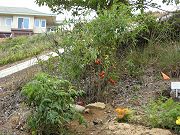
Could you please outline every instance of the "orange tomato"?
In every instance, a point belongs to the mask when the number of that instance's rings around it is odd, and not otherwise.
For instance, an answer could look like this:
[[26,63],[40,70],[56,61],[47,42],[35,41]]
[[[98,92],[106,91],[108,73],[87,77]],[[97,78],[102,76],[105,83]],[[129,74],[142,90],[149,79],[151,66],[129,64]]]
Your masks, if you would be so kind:
[[111,85],[115,85],[116,83],[116,81],[111,78],[108,80],[111,84]]
[[104,75],[100,76],[100,78],[102,79],[106,76]]
[[95,64],[99,65],[100,63],[101,65],[101,60],[100,59],[96,59]]

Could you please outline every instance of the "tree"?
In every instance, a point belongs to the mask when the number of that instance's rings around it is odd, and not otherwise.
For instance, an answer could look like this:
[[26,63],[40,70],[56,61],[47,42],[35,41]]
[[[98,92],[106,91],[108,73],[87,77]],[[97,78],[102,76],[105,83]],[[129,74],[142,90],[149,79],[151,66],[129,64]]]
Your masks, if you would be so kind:
[[62,13],[63,10],[73,10],[74,12],[75,13],[80,10],[80,11],[84,9],[91,9],[97,11],[99,9],[108,9],[116,2],[121,2],[125,4],[128,4],[128,0],[36,0],[36,2],[39,6],[46,5],[54,12]]
[[155,3],[151,1],[153,0],[134,0],[136,1],[133,0],[130,2],[133,7],[137,10],[140,10],[141,14],[143,14],[145,9],[147,9],[149,7],[160,7]]
[[[160,6],[156,3],[152,1],[154,0],[134,0],[130,1],[130,2],[133,7],[135,7],[136,10],[139,10],[140,9],[141,14],[145,12],[143,11],[147,8],[151,7],[160,9]],[[180,3],[180,0],[162,0],[162,3],[169,5],[171,3],[175,3],[176,5]]]
[[163,0],[162,2],[167,4],[168,5],[171,3],[175,3],[176,5],[180,3],[180,0]]
[[[91,9],[95,11],[96,11],[99,9],[110,9],[113,4],[116,3],[122,3],[127,4],[131,3],[131,5],[135,7],[136,10],[140,9],[141,13],[144,13],[144,9],[148,8],[149,7],[158,7],[156,3],[153,2],[153,0],[36,0],[36,2],[39,6],[46,5],[54,12],[62,13],[64,9],[65,10],[69,10],[68,11],[72,10],[73,12],[73,14],[77,15],[78,13],[78,11],[82,11],[85,9]],[[180,2],[180,0],[162,0],[162,2],[167,4],[168,5],[171,3],[179,4]]]

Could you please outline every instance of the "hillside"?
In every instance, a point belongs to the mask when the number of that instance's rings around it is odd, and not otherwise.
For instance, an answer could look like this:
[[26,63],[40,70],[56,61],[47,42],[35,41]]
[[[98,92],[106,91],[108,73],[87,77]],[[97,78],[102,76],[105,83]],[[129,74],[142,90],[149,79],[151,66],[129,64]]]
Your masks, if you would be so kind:
[[[11,77],[15,78],[9,85],[5,85],[0,89],[1,111],[2,127],[0,130],[4,134],[10,134],[14,133],[22,135],[29,134],[35,135],[39,134],[48,135],[66,135],[70,134],[89,135],[120,135],[144,135],[148,134],[155,135],[176,135],[180,134],[180,103],[178,98],[174,96],[174,92],[170,90],[170,81],[180,81],[180,38],[179,27],[173,23],[168,21],[164,22],[158,22],[156,18],[150,14],[143,14],[135,15],[130,12],[131,8],[126,5],[115,5],[109,10],[104,10],[93,20],[89,22],[78,23],[72,31],[59,31],[48,39],[52,45],[54,50],[60,48],[64,48],[64,53],[54,58],[50,58],[47,62],[40,61],[38,67],[27,70],[27,77],[25,74],[26,70],[3,79],[5,83],[7,78],[10,83]],[[33,43],[33,47],[42,42],[47,43],[46,38],[42,37],[41,41]],[[170,78],[163,78],[162,73],[166,74]],[[17,39],[9,39],[10,41]]]

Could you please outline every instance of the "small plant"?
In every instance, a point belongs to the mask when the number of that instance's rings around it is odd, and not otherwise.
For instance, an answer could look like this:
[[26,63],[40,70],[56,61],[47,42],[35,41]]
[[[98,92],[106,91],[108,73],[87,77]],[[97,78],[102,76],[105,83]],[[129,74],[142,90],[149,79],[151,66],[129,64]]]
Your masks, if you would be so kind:
[[117,113],[117,118],[118,122],[124,122],[129,120],[127,119],[129,119],[131,114],[131,110],[130,110],[127,108],[118,108],[114,111]]
[[179,118],[177,121],[177,117],[180,116],[180,103],[178,102],[173,101],[173,99],[166,99],[162,98],[155,101],[153,101],[148,104],[145,109],[145,115],[144,119],[147,125],[152,126],[150,127],[154,127],[167,128],[172,129],[178,132],[180,132],[180,126],[178,125],[179,123]]
[[83,95],[81,91],[76,91],[75,89],[68,81],[64,80],[59,80],[58,78],[52,77],[46,74],[40,74],[35,77],[35,79],[24,86],[22,92],[27,98],[27,100],[30,106],[33,107],[33,112],[28,122],[30,128],[33,135],[40,134],[45,134],[43,135],[50,134],[57,134],[61,133],[62,134],[66,124],[72,120],[77,119],[78,119],[80,123],[84,123],[82,116],[78,113],[77,113],[73,107],[75,97]]

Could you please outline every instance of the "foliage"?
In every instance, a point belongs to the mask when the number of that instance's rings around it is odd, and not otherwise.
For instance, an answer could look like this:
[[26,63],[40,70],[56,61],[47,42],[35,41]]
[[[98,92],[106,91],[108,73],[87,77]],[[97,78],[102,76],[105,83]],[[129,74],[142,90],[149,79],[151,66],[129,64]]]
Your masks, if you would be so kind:
[[84,122],[82,116],[74,110],[73,106],[74,102],[74,99],[78,96],[82,95],[82,91],[76,91],[75,89],[68,81],[64,80],[59,80],[58,78],[52,77],[46,74],[40,74],[36,76],[34,80],[26,84],[23,88],[22,92],[27,98],[27,100],[30,106],[34,108],[33,111],[32,115],[29,120],[29,125],[33,134],[48,134],[48,135],[53,133],[56,134],[62,132],[61,130],[62,130],[66,123],[67,123],[74,119],[79,119],[79,122]]
[[173,129],[178,132],[180,132],[180,127],[177,125],[176,124],[177,117],[180,116],[180,103],[178,102],[173,101],[173,99],[166,99],[165,102],[163,97],[162,99],[156,100],[158,101],[153,101],[148,104],[145,109],[145,115],[144,119],[147,125],[151,126],[152,127],[157,127]]
[[76,15],[78,11],[82,11],[84,9],[91,9],[97,11],[98,9],[102,10],[103,9],[108,9],[115,3],[120,2],[128,4],[128,1],[126,0],[103,0],[99,1],[95,0],[77,0],[79,1],[71,0],[58,0],[54,1],[44,0],[36,0],[36,4],[37,2],[40,6],[45,5],[46,5],[51,8],[52,11],[57,12],[62,12],[64,10],[69,10],[67,11],[73,10]]
[[[170,41],[172,36],[169,36],[173,30],[169,24],[165,22],[161,23],[157,22],[155,17],[147,14],[135,15],[131,13],[132,9],[128,6],[122,4],[120,5],[113,5],[110,10],[104,10],[100,12],[98,17],[90,22],[86,22],[80,23],[71,31],[67,31],[63,33],[60,40],[55,40],[59,47],[64,48],[64,53],[59,57],[59,61],[55,65],[59,65],[58,70],[61,75],[68,80],[85,90],[86,96],[92,98],[93,100],[97,100],[100,98],[93,98],[96,97],[104,97],[103,93],[110,88],[108,84],[115,85],[121,74],[127,74],[131,76],[136,78],[141,76],[149,61],[154,60],[155,62],[159,62],[159,56],[163,53],[159,51],[156,55],[157,49],[149,50],[152,46],[155,48],[159,46],[162,42]],[[54,66],[48,63],[48,67],[52,67]],[[105,73],[101,75],[102,71]],[[55,71],[53,67],[53,71],[51,73]],[[155,57],[158,59],[153,59]]]
[[124,5],[120,5],[122,6],[113,6],[112,10],[110,11],[104,10],[102,14],[98,14],[100,16],[91,22],[84,25],[81,26],[83,27],[76,28],[71,32],[70,32],[65,36],[63,38],[62,42],[59,43],[65,50],[64,54],[61,56],[62,58],[60,61],[61,65],[60,69],[62,73],[72,79],[76,79],[80,77],[85,71],[87,65],[94,63],[94,62],[97,58],[101,60],[103,63],[103,67],[100,68],[106,72],[112,65],[116,65],[116,52],[118,47],[122,42],[124,43],[128,42],[126,40],[130,41],[131,39],[132,43],[134,38],[137,32],[138,34],[138,30],[134,31],[130,33],[128,29],[134,27],[132,26],[133,18],[131,14],[131,9]]
[[[89,84],[87,91],[87,93],[91,93],[88,97],[93,97],[92,95],[96,96],[103,93],[103,89],[104,90],[108,83],[114,85],[116,80],[118,79],[118,75],[116,70],[117,60],[116,54],[118,46],[129,41],[133,42],[137,32],[138,34],[139,30],[133,31],[128,30],[133,27],[131,22],[135,21],[135,17],[133,17],[131,13],[131,9],[127,6],[123,5],[114,5],[110,11],[104,10],[98,15],[100,16],[91,22],[82,24],[81,27],[76,27],[71,31],[67,32],[58,43],[66,51],[60,56],[59,65],[59,70],[62,76],[67,79],[74,83],[79,84],[82,78],[85,78],[84,82]],[[99,75],[103,70],[105,73],[103,76],[103,78]],[[101,64],[96,64],[96,60],[101,60]],[[88,80],[91,79],[91,81]]]
[[140,9],[141,14],[144,14],[144,10],[150,7],[156,8],[160,7],[156,4],[158,3],[153,2],[150,0],[135,0],[137,1],[132,1],[130,2],[131,4],[135,9],[135,10],[139,10]]
[[[62,13],[63,10],[73,11],[74,14],[78,15],[78,12],[87,9],[91,9],[95,11],[101,10],[104,9],[112,9],[110,8],[114,5],[112,4],[119,4],[124,3],[122,4],[131,5],[133,8],[134,6],[136,10],[140,9],[142,14],[144,13],[144,9],[151,7],[159,8],[160,7],[156,4],[158,3],[153,2],[150,0],[114,0],[103,0],[99,1],[95,0],[59,0],[54,1],[44,0],[36,0],[36,3],[40,5],[39,6],[47,5],[53,12],[57,12]],[[162,0],[162,2],[167,4],[168,5],[171,3],[179,4],[179,0]]]
[[171,3],[175,3],[176,5],[180,3],[180,1],[178,0],[163,0],[162,2],[167,4],[168,5]]

